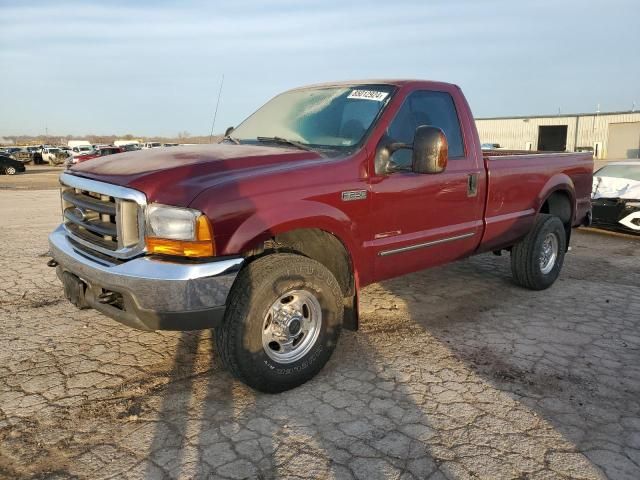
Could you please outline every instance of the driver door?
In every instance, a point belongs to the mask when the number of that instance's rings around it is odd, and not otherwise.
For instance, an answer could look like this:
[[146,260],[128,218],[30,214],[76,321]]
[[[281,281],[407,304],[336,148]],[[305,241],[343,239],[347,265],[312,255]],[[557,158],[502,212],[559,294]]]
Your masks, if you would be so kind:
[[389,127],[378,148],[388,143],[398,142],[411,144],[417,127],[425,124],[441,128],[447,137],[449,154],[447,167],[444,172],[437,174],[420,174],[412,172],[412,151],[406,149],[394,151],[389,160],[394,172],[387,171],[388,166],[376,162],[376,172],[372,179],[372,224],[374,228],[368,245],[373,249],[375,277],[380,280],[444,263],[470,255],[478,246],[482,230],[483,203],[484,195],[478,193],[478,186],[484,179],[484,172],[476,164],[473,152],[466,151],[461,128],[453,98],[448,92],[419,90],[409,93]]

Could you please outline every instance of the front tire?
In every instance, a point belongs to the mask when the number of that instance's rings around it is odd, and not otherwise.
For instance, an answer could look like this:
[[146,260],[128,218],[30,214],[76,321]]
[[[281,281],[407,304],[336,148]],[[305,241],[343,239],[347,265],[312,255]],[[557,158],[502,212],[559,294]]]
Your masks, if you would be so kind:
[[300,255],[277,253],[260,258],[252,262],[239,273],[227,303],[227,311],[222,325],[215,330],[216,344],[224,365],[234,376],[256,390],[271,393],[280,392],[294,388],[306,382],[320,371],[331,356],[340,335],[343,316],[343,297],[340,287],[331,272],[319,262]]
[[557,279],[563,264],[566,248],[566,233],[562,221],[556,216],[545,214],[539,214],[533,227],[526,237],[513,247],[511,253],[511,265],[514,281],[523,287],[534,290],[542,290],[551,286]]

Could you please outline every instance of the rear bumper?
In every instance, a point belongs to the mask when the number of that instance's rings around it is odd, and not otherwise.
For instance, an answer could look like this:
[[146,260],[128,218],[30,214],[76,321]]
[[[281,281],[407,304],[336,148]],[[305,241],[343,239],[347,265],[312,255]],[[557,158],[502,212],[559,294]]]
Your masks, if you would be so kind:
[[194,330],[216,327],[223,319],[228,294],[243,262],[243,258],[225,258],[205,263],[182,263],[150,257],[141,257],[117,264],[92,256],[74,246],[65,234],[64,228],[60,225],[49,237],[51,255],[57,263],[57,275],[64,283],[66,296],[80,308],[93,308],[125,325],[144,330]]

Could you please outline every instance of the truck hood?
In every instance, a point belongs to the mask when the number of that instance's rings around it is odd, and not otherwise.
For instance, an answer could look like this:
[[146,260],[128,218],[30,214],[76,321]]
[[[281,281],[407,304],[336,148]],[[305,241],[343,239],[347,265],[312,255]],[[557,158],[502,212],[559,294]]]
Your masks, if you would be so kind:
[[131,188],[144,192],[148,201],[178,206],[188,206],[197,195],[205,189],[218,184],[238,181],[246,177],[287,170],[308,164],[328,161],[323,156],[316,152],[278,147],[265,146],[224,144],[156,148],[101,157],[76,164],[68,171],[75,175]]

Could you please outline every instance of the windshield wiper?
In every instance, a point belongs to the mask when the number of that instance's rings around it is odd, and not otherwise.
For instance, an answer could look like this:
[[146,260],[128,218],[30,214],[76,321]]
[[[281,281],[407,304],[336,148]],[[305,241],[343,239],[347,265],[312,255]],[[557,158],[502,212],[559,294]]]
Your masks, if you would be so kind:
[[290,140],[280,137],[276,136],[272,137],[258,136],[256,139],[257,141],[265,143],[275,143],[280,144],[289,145],[293,146],[302,150],[311,151],[315,151],[314,149],[302,143],[298,142],[294,140]]
[[237,139],[229,135],[227,135],[223,137],[223,140],[227,140],[230,141],[235,144],[238,145],[240,144],[240,141]]

